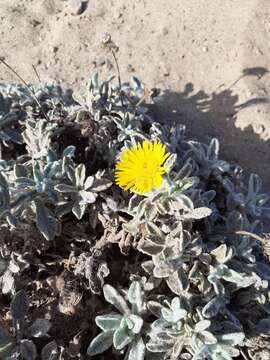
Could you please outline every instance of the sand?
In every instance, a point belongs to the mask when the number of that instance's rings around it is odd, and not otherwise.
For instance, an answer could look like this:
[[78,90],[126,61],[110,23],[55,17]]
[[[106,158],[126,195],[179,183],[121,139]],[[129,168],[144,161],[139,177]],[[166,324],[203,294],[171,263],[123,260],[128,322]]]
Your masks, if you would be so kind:
[[[270,190],[270,106],[269,102],[270,84],[270,40],[270,0],[153,0],[93,0],[85,1],[81,9],[76,9],[76,1],[46,0],[0,0],[0,54],[27,82],[38,82],[32,67],[34,64],[43,82],[57,82],[65,86],[77,89],[85,85],[92,71],[99,70],[105,77],[110,72],[115,72],[114,60],[105,53],[100,42],[103,33],[108,31],[119,48],[118,57],[122,80],[129,80],[133,74],[142,79],[147,90],[157,87],[162,90],[154,111],[155,115],[165,122],[173,120],[186,124],[189,134],[207,142],[212,137],[219,137],[221,145],[221,156],[230,161],[239,163],[245,170],[262,175],[266,189]],[[13,82],[17,79],[1,64],[0,69],[0,81]]]

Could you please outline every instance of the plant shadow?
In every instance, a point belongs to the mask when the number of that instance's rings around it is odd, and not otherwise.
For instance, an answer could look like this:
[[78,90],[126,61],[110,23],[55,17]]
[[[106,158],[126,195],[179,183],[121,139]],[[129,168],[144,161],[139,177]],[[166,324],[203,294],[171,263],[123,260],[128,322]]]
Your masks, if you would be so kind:
[[167,90],[157,97],[150,109],[151,112],[156,119],[162,123],[168,122],[178,124],[185,124],[187,128],[187,134],[201,141],[208,143],[212,137],[218,138],[221,146],[221,152],[220,157],[230,162],[239,164],[247,172],[253,172],[257,173],[262,177],[264,185],[266,191],[270,191],[270,176],[267,164],[270,164],[270,140],[263,140],[259,134],[255,133],[253,126],[251,124],[242,130],[236,126],[237,117],[239,112],[247,108],[260,105],[269,106],[270,99],[266,97],[254,97],[244,102],[239,102],[239,95],[234,92],[233,88],[236,83],[245,77],[250,76],[254,76],[259,80],[269,71],[265,68],[259,67],[243,69],[241,76],[228,87],[223,90],[219,90],[222,86],[212,93],[208,94],[202,90],[194,92],[194,86],[191,82],[186,84],[183,91],[177,92]]
[[[158,95],[150,109],[153,117],[162,123],[184,124],[187,128],[187,137],[197,139],[203,142],[209,143],[210,139],[214,137],[218,138],[220,142],[221,148],[220,158],[228,161],[231,163],[236,163],[243,167],[245,175],[254,171],[262,177],[265,191],[270,193],[270,173],[269,169],[270,159],[270,140],[265,140],[258,134],[254,130],[252,125],[247,126],[244,130],[237,127],[236,123],[238,115],[241,111],[250,107],[263,106],[269,106],[270,100],[268,97],[253,97],[241,103],[240,98],[233,88],[240,80],[246,77],[254,76],[259,80],[269,71],[265,68],[259,67],[243,69],[241,76],[237,79],[228,87],[221,91],[221,86],[215,91],[209,94],[202,90],[194,91],[194,85],[191,83],[187,83],[182,91],[179,92],[167,90]],[[267,235],[262,243],[263,253],[260,258],[262,275],[263,279],[269,281],[270,272],[269,269],[270,260],[269,243],[269,238]],[[263,339],[266,337],[266,341],[268,332],[255,327],[254,332],[251,337],[251,342],[255,334]],[[253,311],[257,315],[252,307],[247,307],[243,309],[243,317],[248,318]],[[264,227],[264,231],[270,234],[270,226],[269,221],[265,218]],[[242,356],[236,359],[242,359]],[[247,351],[246,347],[243,351]]]

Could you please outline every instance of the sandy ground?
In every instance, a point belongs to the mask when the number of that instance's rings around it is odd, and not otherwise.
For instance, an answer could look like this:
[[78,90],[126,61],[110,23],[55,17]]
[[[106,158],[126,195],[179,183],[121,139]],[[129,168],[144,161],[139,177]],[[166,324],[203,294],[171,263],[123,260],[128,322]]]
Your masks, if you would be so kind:
[[[246,170],[257,172],[263,177],[266,188],[270,189],[270,106],[269,102],[270,86],[270,11],[270,0],[142,0],[94,0],[84,1],[81,15],[74,15],[76,8],[71,0],[0,0],[0,55],[10,64],[29,82],[37,82],[32,67],[34,63],[43,82],[57,81],[67,86],[78,88],[85,84],[91,72],[96,68],[104,74],[116,70],[112,61],[104,52],[100,44],[101,35],[108,31],[120,49],[118,56],[122,78],[127,81],[134,74],[142,79],[148,89],[156,87],[164,90],[155,112],[165,121],[176,120],[187,124],[189,132],[200,140],[207,141],[214,136],[220,139],[223,158],[240,163]],[[15,77],[0,65],[0,81],[14,81]]]

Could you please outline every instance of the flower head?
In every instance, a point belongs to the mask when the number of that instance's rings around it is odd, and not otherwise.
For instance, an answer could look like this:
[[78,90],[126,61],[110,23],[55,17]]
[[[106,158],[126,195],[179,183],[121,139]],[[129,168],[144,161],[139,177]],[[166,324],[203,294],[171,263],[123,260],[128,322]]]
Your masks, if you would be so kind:
[[136,144],[130,148],[124,149],[120,155],[120,159],[116,164],[116,171],[115,178],[117,184],[126,190],[130,190],[131,192],[144,193],[148,192],[155,188],[159,188],[162,183],[164,174],[168,167],[162,165],[171,153],[166,152],[166,146],[162,144],[159,140],[150,141],[145,139],[142,143]]

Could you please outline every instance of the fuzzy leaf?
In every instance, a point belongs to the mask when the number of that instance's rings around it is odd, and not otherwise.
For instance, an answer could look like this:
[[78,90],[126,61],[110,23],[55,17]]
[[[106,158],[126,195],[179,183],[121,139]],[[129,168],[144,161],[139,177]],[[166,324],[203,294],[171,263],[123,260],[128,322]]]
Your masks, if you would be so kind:
[[94,183],[91,187],[91,191],[95,192],[99,192],[104,191],[109,188],[112,184],[112,182],[104,178],[102,179],[95,179]]
[[159,341],[157,342],[153,341],[149,341],[146,345],[147,350],[153,353],[165,353],[171,349],[173,344],[170,342],[163,342]]
[[156,206],[154,205],[156,204],[151,203],[147,203],[145,207],[145,210],[144,215],[146,220],[149,221],[153,220],[156,216],[158,211]]
[[84,189],[87,190],[93,185],[94,181],[94,176],[91,176],[87,177],[87,178],[84,184]]
[[74,157],[76,148],[74,145],[69,145],[71,146],[68,146],[65,148],[63,152],[63,156],[70,157]]
[[115,314],[111,313],[111,314],[97,316],[95,319],[95,321],[98,327],[102,329],[102,330],[106,332],[107,331],[116,330],[120,325],[122,317],[120,314]]
[[170,171],[172,168],[177,158],[177,154],[170,154],[170,155],[166,160],[164,164],[165,169],[166,167],[166,172],[170,172]]
[[47,209],[39,199],[35,199],[36,215],[37,226],[39,230],[46,239],[47,240],[53,240],[55,236],[59,233],[59,225],[57,220],[53,216],[49,210]]
[[141,336],[136,336],[132,343],[129,351],[128,360],[144,360],[146,349],[146,348]]
[[49,320],[40,318],[41,319],[36,319],[34,323],[31,326],[29,330],[32,337],[42,337],[46,336],[51,327],[51,324]]
[[130,328],[134,334],[139,334],[143,325],[143,319],[139,316],[134,314],[130,314],[132,315],[129,315],[128,320],[131,320],[132,324],[132,327]]
[[[0,173],[0,193],[3,197],[5,200],[5,204],[6,206],[9,202],[9,185],[7,180],[4,174],[3,175],[1,171]],[[1,206],[4,206],[3,202],[2,200]]]
[[25,339],[20,341],[20,352],[22,356],[25,360],[35,360],[37,357],[37,350],[35,345],[31,340],[27,340]]
[[91,204],[95,202],[96,200],[97,195],[94,193],[89,191],[81,190],[79,194],[80,194],[82,201],[80,201],[80,204]]
[[76,185],[77,187],[82,189],[84,186],[84,184],[86,173],[85,165],[83,164],[81,164],[76,167],[75,172]]
[[207,158],[210,160],[216,160],[218,159],[219,149],[219,141],[215,138],[214,137],[211,141],[207,150]]
[[202,330],[204,331],[200,331],[200,337],[202,337],[205,344],[213,344],[217,343],[217,340],[215,336],[209,331]]
[[28,174],[26,166],[19,164],[15,164],[14,167],[14,173],[16,177],[17,178],[22,177],[26,178],[29,176],[27,176]]
[[36,183],[40,183],[42,182],[44,178],[43,174],[41,170],[41,165],[37,162],[36,161],[33,167],[33,176]]
[[171,323],[175,323],[187,316],[187,312],[186,310],[181,308],[180,299],[176,297],[172,300],[171,309],[164,307],[161,310],[162,316],[167,322]]
[[25,177],[20,177],[15,180],[16,188],[21,189],[28,188],[30,189],[34,187],[35,185],[35,181],[29,178]]
[[221,340],[227,344],[231,346],[241,345],[245,338],[245,334],[241,332],[236,332],[234,333],[224,334],[220,336],[220,340]]
[[87,204],[80,204],[79,201],[76,201],[73,206],[72,209],[73,214],[80,220],[83,216],[87,208]]
[[87,354],[91,356],[99,354],[105,351],[111,347],[113,343],[113,337],[114,331],[106,331],[108,332],[103,332],[97,336],[93,339],[88,347],[87,352]]
[[55,186],[55,190],[56,190],[62,193],[77,193],[78,190],[73,186],[71,185],[63,184],[59,184]]
[[130,198],[129,202],[128,209],[129,212],[133,212],[135,208],[137,208],[139,204],[142,199],[141,195],[135,194]]
[[104,298],[105,296],[106,301],[115,306],[115,308],[119,310],[122,314],[129,314],[130,312],[130,310],[125,299],[119,293],[115,288],[108,284],[105,284],[103,288]]
[[194,327],[195,332],[201,332],[205,330],[210,327],[211,323],[211,321],[207,320],[203,320],[199,321],[197,324],[196,322],[195,329]]
[[219,265],[218,269],[217,270],[217,275],[224,279],[225,280],[236,284],[239,288],[243,288],[248,287],[254,283],[255,281],[254,277],[245,275],[246,274],[238,273],[237,271],[230,269],[225,265]]
[[155,238],[153,236],[145,239],[142,239],[139,243],[137,247],[138,250],[145,254],[152,256],[157,255],[163,251],[164,247],[165,246],[154,241],[151,240]]
[[28,311],[29,307],[29,301],[26,293],[23,289],[19,291],[18,291],[13,298],[10,305],[11,314],[14,320],[22,320],[26,315]]
[[256,174],[252,173],[249,178],[249,184],[248,189],[249,197],[252,198],[252,196],[256,195],[260,190],[262,186],[262,181],[260,177]]
[[0,359],[6,359],[6,357],[10,356],[13,351],[15,344],[15,342],[13,338],[7,334],[5,330],[1,327],[0,328]]
[[180,337],[180,339],[176,340],[175,344],[174,344],[172,352],[170,358],[171,356],[170,360],[178,360],[184,346],[185,341],[186,340]]
[[42,360],[56,360],[55,357],[56,356],[58,351],[57,344],[55,341],[52,341],[50,342],[44,346],[41,352],[41,356]]
[[190,177],[181,181],[179,185],[178,185],[181,192],[183,192],[187,190],[192,187],[194,188],[198,185],[200,181],[199,178],[195,177]]
[[232,248],[228,248],[226,244],[221,244],[221,245],[212,251],[211,252],[211,253],[216,259],[219,263],[224,263],[231,259],[233,256],[233,250]]
[[191,166],[190,161],[187,161],[185,164],[180,170],[177,174],[175,178],[174,177],[174,181],[177,181],[182,180],[189,176],[192,170],[192,164]]
[[55,211],[55,215],[58,217],[61,217],[71,212],[72,211],[73,203],[71,202],[67,202],[63,201],[65,202],[59,202],[56,207]]
[[160,317],[161,315],[162,306],[159,302],[155,301],[148,301],[147,303],[147,307],[151,313],[155,315],[156,317]]
[[145,223],[146,227],[146,228],[149,233],[149,234],[157,236],[160,240],[160,243],[163,244],[165,243],[165,235],[155,223],[149,221]]
[[204,307],[202,311],[203,316],[206,318],[210,318],[214,317],[218,314],[220,310],[225,304],[224,300],[220,297],[215,297],[209,301]]
[[128,292],[128,299],[131,304],[135,307],[135,311],[138,313],[140,313],[142,309],[143,305],[143,293],[141,285],[139,281],[133,281],[130,286]]
[[115,348],[115,349],[120,350],[122,349],[130,343],[132,342],[133,337],[130,335],[129,334],[126,328],[118,328],[120,329],[116,330],[113,336],[113,344]]
[[193,210],[194,206],[192,200],[187,196],[183,194],[179,194],[177,197],[177,203],[175,203],[176,207],[176,209],[178,208],[180,209],[178,210],[183,209],[187,211]]
[[208,217],[211,215],[212,211],[210,208],[205,207],[201,207],[192,210],[186,214],[185,213],[182,217],[183,219],[198,220]]
[[182,292],[187,290],[189,286],[189,281],[187,276],[183,270],[182,272],[181,268],[179,271],[176,271],[169,276],[166,280],[167,284],[173,293],[174,293],[181,296]]
[[15,280],[12,272],[9,269],[2,275],[1,280],[2,293],[5,294],[12,292],[13,292],[15,287],[14,286]]

